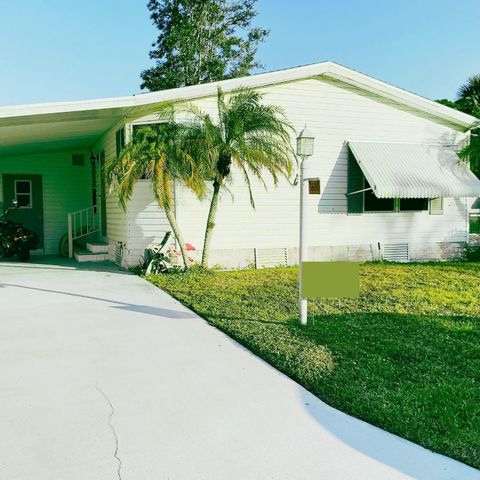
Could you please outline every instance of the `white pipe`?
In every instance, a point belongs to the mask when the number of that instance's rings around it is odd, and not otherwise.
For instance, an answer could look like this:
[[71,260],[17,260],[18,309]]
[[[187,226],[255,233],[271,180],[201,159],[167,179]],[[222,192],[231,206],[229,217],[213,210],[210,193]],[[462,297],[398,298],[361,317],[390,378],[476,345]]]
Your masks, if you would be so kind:
[[72,217],[72,213],[68,213],[68,247],[69,253],[68,251],[69,258],[73,258],[74,253],[73,250],[73,234]]
[[305,179],[304,170],[305,156],[301,156],[302,160],[300,166],[300,209],[299,232],[299,298],[300,320],[301,325],[306,326],[307,324],[307,317],[308,313],[307,308],[307,299],[302,297],[302,263],[308,259],[308,246],[306,232],[306,228],[305,207],[304,202],[306,195],[307,182]]

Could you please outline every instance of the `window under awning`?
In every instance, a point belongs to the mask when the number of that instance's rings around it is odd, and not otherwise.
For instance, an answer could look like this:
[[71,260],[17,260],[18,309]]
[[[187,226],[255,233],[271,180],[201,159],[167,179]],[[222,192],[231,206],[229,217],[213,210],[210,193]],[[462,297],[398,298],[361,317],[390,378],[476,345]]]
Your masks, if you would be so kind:
[[451,198],[474,197],[480,197],[480,180],[473,174],[468,165],[462,162],[452,147],[434,145],[361,142],[348,142],[349,147],[373,191],[378,198],[428,198],[447,197]]

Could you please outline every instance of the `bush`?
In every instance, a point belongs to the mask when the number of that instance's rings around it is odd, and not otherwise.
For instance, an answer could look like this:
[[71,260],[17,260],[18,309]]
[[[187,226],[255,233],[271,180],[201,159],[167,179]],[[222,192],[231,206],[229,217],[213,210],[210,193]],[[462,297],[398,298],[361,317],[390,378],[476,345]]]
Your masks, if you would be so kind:
[[480,245],[467,245],[465,248],[463,258],[468,261],[479,262],[480,260]]

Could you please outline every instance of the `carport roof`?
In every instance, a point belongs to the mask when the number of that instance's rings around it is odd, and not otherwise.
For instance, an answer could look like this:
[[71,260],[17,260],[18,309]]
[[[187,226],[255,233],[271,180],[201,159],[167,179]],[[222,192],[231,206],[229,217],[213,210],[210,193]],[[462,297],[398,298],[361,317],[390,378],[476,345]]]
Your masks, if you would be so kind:
[[122,120],[129,121],[154,112],[162,102],[187,100],[215,95],[219,86],[225,91],[230,91],[241,86],[250,87],[259,87],[311,78],[327,78],[340,81],[376,95],[410,107],[441,121],[449,123],[461,130],[465,130],[477,120],[473,117],[332,62],[327,61],[321,63],[217,82],[124,97],[72,102],[66,102],[0,107],[0,154],[68,148],[91,147],[104,133]]

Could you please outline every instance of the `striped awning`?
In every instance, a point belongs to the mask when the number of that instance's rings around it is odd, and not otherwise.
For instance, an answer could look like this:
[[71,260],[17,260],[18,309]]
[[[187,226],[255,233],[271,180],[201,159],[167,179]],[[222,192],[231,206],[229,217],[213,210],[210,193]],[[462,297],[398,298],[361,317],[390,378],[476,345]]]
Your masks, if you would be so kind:
[[430,198],[445,197],[456,198],[480,196],[480,181],[472,172],[466,164],[462,162],[452,147],[434,145],[390,143],[356,142],[348,142],[349,147],[377,198]]

